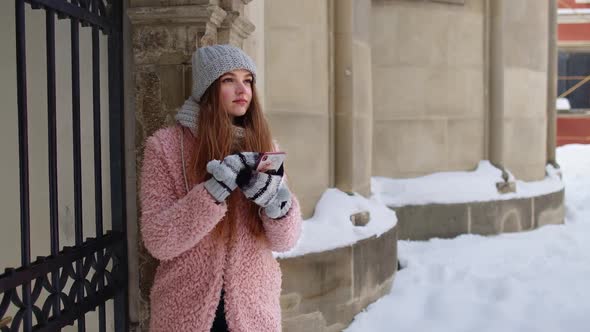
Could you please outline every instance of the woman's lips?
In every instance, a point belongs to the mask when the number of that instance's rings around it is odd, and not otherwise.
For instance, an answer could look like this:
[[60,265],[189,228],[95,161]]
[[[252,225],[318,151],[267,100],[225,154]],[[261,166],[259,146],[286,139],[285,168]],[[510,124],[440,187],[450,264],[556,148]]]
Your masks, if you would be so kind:
[[234,100],[233,102],[243,106],[244,105],[248,104],[247,103],[247,100],[243,99],[237,99],[239,100]]

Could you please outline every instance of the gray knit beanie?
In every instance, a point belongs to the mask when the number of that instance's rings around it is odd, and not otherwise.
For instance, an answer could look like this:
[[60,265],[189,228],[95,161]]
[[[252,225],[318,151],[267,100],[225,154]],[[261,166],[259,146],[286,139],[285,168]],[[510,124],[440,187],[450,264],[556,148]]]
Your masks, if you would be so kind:
[[200,48],[195,51],[192,58],[192,67],[193,83],[192,96],[195,101],[199,102],[204,93],[211,84],[222,75],[227,72],[238,69],[245,69],[252,73],[255,80],[256,72],[256,66],[250,57],[239,48],[228,44],[223,45],[214,45]]
[[215,45],[198,48],[193,54],[192,59],[192,70],[193,86],[191,95],[181,107],[175,117],[178,122],[185,127],[189,128],[195,135],[197,126],[199,109],[198,103],[206,90],[212,83],[222,75],[227,72],[238,69],[246,69],[256,78],[256,66],[250,57],[240,49],[228,44],[223,45]]

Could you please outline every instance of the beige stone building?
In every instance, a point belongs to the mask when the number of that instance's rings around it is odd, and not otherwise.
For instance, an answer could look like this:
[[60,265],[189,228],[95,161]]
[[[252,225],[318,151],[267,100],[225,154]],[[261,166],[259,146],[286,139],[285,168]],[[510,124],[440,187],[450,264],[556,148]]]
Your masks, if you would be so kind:
[[[489,160],[498,168],[509,171],[522,180],[543,180],[547,163],[555,165],[556,0],[125,0],[123,22],[124,48],[127,214],[129,321],[132,330],[146,330],[150,303],[148,297],[156,263],[144,250],[138,234],[137,175],[142,159],[143,141],[159,128],[173,123],[173,115],[191,91],[191,55],[197,46],[228,42],[243,48],[257,62],[259,93],[273,133],[288,154],[287,166],[292,188],[301,201],[304,217],[311,217],[316,203],[325,190],[332,187],[369,196],[372,176],[408,178],[444,171],[472,171],[481,160]],[[396,207],[399,224],[384,235],[367,239],[348,247],[281,260],[283,272],[283,326],[285,331],[337,331],[347,326],[355,314],[388,291],[395,279],[397,238],[423,239],[454,236],[464,233],[493,234],[531,229],[545,224],[563,222],[563,191],[552,194],[524,199],[458,204]],[[3,154],[17,157],[2,160],[4,191],[18,189],[16,114],[2,115],[1,130],[11,138],[1,142]],[[47,252],[47,192],[42,189],[33,194],[32,214],[38,217],[32,235],[32,252]],[[73,243],[73,198],[67,165],[59,179],[65,193],[60,203],[61,242]],[[4,266],[18,266],[18,256],[7,254],[7,248],[18,246],[18,223],[0,234]],[[32,123],[30,151],[44,151],[46,132],[43,125]],[[46,183],[46,159],[42,153],[34,164],[32,182]],[[0,208],[11,219],[18,219],[18,197],[0,201]],[[16,90],[12,77],[0,92],[9,107],[16,107]],[[92,164],[83,163],[84,195],[92,196]],[[68,25],[57,25],[62,31],[59,61],[67,62]],[[14,18],[7,14],[2,39],[14,44]],[[93,204],[90,200],[85,202],[84,229],[91,229]],[[83,119],[83,146],[91,146],[91,123]],[[498,191],[513,191],[514,183],[498,177]],[[34,48],[43,31],[41,22],[27,42]],[[44,58],[31,56],[29,68],[43,68]],[[90,35],[81,36],[81,52],[88,52]],[[82,87],[82,103],[91,99],[90,86]],[[13,58],[14,49],[0,49],[0,58]],[[44,71],[29,79],[33,85],[43,83]],[[68,71],[57,76],[67,88]],[[42,104],[47,96],[39,95],[32,100]],[[110,193],[105,189],[105,210],[109,204]],[[65,100],[59,112],[70,112]],[[72,135],[65,129],[60,132],[66,140]],[[88,63],[81,75],[91,76]],[[4,70],[14,77],[15,69],[8,66]],[[64,161],[72,158],[67,152],[60,152]],[[103,163],[110,162],[105,151]],[[105,166],[103,177],[110,177]]]
[[[370,195],[370,176],[405,178],[443,171],[472,171],[480,160],[489,160],[523,180],[541,180],[545,175],[545,164],[554,162],[555,1],[520,0],[515,2],[482,0],[417,1],[407,0],[348,0],[160,1],[130,1],[129,15],[133,39],[134,74],[136,87],[137,145],[141,152],[141,141],[163,123],[171,123],[172,116],[189,92],[190,55],[195,46],[229,42],[244,48],[258,64],[263,105],[274,134],[288,154],[287,166],[292,178],[292,187],[301,200],[304,216],[311,216],[317,199],[328,187]],[[318,276],[318,266],[332,266],[342,276],[348,273],[336,267],[359,266],[362,271],[373,270],[366,257],[359,261],[353,246],[345,250],[281,261],[284,272],[284,321],[286,330],[337,330],[347,325],[354,313],[386,291],[392,280],[394,269],[389,269],[363,286],[370,291],[359,292],[353,281],[364,272],[355,270],[350,277]],[[402,207],[398,210],[399,224],[392,237],[426,238],[434,236],[452,236],[470,231],[483,234],[529,229],[543,224],[563,221],[562,193],[549,197],[519,201],[497,202],[476,206],[468,203],[445,206]],[[510,190],[511,185],[498,178],[499,190]],[[388,264],[375,252],[371,256],[375,264]],[[150,270],[142,268],[140,281],[149,280]],[[310,290],[310,284],[324,285],[320,289]],[[431,222],[433,218],[448,220],[437,224]]]

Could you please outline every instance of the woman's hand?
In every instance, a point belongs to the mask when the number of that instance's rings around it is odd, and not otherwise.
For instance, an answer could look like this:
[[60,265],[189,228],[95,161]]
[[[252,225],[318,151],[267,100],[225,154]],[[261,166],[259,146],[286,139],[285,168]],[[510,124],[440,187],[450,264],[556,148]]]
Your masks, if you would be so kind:
[[242,170],[238,176],[237,183],[240,188],[246,197],[262,207],[269,218],[281,218],[287,213],[291,205],[291,197],[290,192],[283,180],[284,169],[282,165],[277,172],[271,174],[262,172],[254,171],[253,168]]
[[276,196],[264,209],[265,214],[272,219],[276,219],[284,217],[288,212],[291,207],[292,202],[291,198],[291,194],[285,182],[283,182],[280,187]]
[[207,170],[213,177],[205,182],[205,187],[217,202],[223,202],[237,186],[236,180],[239,173],[246,171],[250,173],[258,158],[259,153],[255,152],[245,152],[226,156],[222,161],[212,160],[207,163]]

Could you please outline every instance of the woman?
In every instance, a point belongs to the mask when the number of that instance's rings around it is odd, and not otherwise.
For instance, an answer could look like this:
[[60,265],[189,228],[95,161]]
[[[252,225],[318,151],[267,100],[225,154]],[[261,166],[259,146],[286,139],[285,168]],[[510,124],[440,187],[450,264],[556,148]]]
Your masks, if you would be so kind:
[[193,92],[176,117],[178,124],[158,131],[146,141],[141,179],[141,232],[146,249],[160,262],[151,291],[151,314],[150,327],[152,331],[279,331],[281,327],[280,309],[281,271],[271,251],[285,251],[294,246],[300,234],[301,218],[298,201],[290,192],[282,176],[282,169],[272,174],[254,171],[259,153],[275,150],[270,133],[257,99],[255,86],[256,70],[253,62],[241,49],[228,45],[216,45],[197,49],[193,56]]

